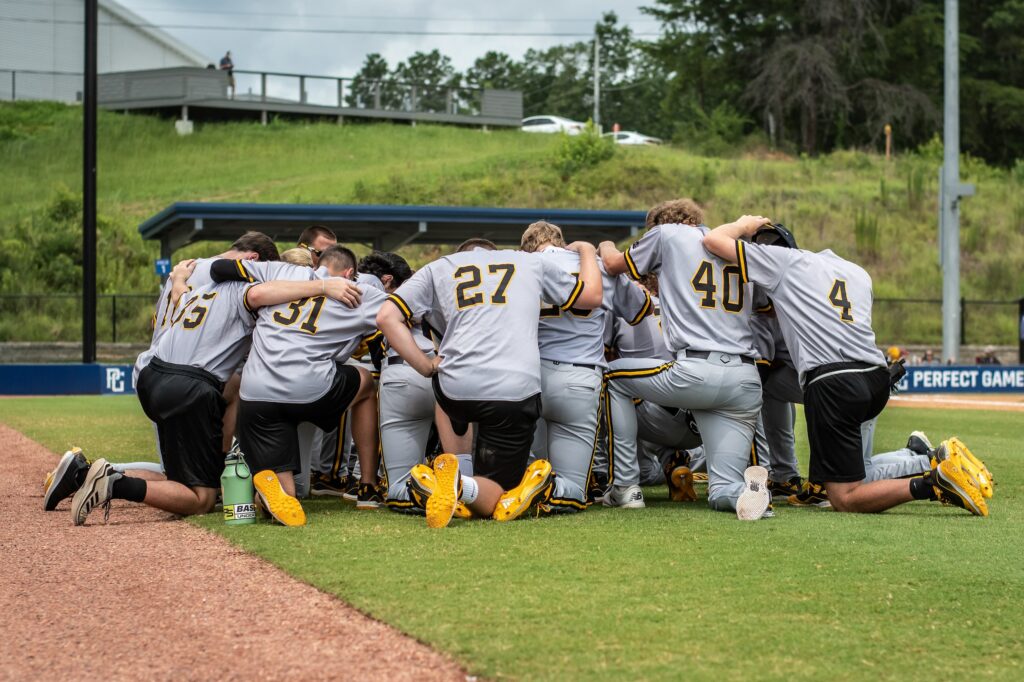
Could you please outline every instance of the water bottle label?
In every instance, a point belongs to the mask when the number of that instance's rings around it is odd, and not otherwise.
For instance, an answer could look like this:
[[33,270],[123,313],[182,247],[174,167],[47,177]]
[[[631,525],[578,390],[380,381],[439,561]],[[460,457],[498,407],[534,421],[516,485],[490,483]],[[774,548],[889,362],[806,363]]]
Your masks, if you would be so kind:
[[246,519],[256,519],[256,506],[252,503],[246,504],[224,505],[224,517],[225,521]]

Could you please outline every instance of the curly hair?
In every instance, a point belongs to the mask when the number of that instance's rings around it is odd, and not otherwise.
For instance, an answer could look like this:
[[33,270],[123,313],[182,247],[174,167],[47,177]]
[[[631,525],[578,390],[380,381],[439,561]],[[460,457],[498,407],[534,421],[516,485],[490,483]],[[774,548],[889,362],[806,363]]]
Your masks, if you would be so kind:
[[527,252],[536,252],[540,246],[546,244],[551,244],[558,247],[565,247],[565,242],[561,228],[551,223],[542,220],[532,223],[522,234],[520,249]]
[[704,223],[704,213],[702,208],[694,201],[690,199],[675,199],[658,204],[648,211],[645,223],[647,228],[665,224],[683,224],[696,226]]

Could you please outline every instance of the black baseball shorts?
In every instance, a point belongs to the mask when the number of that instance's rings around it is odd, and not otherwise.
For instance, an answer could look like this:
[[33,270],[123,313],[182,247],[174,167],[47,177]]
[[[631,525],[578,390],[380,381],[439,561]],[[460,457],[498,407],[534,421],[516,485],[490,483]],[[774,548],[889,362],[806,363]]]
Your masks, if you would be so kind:
[[804,396],[804,405],[810,449],[809,479],[814,483],[862,481],[865,476],[861,424],[879,415],[888,401],[890,388],[888,371],[880,367],[873,368],[865,363],[837,363],[816,368],[807,374]]
[[436,374],[432,380],[436,401],[451,419],[456,433],[464,434],[469,423],[477,423],[476,441],[474,451],[474,474],[493,480],[507,490],[519,485],[527,467],[536,424],[541,414],[541,398],[538,394],[519,401],[491,401],[455,400],[445,397]]
[[223,385],[215,376],[199,368],[172,364],[153,358],[140,374],[136,388],[138,397],[145,413],[156,425],[164,468],[168,479],[192,487],[218,488],[224,464],[223,442],[223,417],[226,405],[222,395]]
[[338,428],[340,421],[357,394],[360,384],[360,374],[356,367],[338,363],[335,377],[331,387],[324,396],[310,403],[290,403],[240,400],[238,416],[238,438],[241,449],[251,470],[257,472],[269,469],[278,472],[301,473],[301,464],[297,428],[300,423],[308,421],[327,433]]

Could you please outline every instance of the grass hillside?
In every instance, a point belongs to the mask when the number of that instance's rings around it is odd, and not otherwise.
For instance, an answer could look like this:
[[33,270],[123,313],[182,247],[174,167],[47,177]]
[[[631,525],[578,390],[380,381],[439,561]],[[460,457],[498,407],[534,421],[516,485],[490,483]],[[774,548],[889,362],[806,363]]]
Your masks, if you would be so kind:
[[[140,241],[137,224],[174,201],[318,202],[645,209],[666,197],[691,196],[705,204],[711,225],[745,213],[762,213],[788,224],[806,249],[829,248],[864,265],[874,278],[875,297],[940,298],[941,284],[936,242],[936,178],[942,148],[935,144],[889,163],[877,156],[849,150],[818,158],[706,158],[671,147],[616,150],[614,157],[565,176],[558,162],[559,138],[511,131],[482,131],[439,126],[353,125],[278,123],[265,127],[246,123],[202,125],[192,137],[176,137],[168,120],[101,112],[99,136],[100,287],[102,293],[155,292],[158,282],[151,270],[158,246]],[[80,109],[53,104],[0,104],[0,294],[55,291],[76,293],[79,274]],[[978,196],[962,202],[963,291],[966,299],[1013,300],[1024,295],[1024,163],[1006,172],[965,158],[964,181],[978,184]],[[936,342],[940,335],[939,308],[933,304],[878,304],[874,315],[880,343]],[[78,319],[70,308],[42,313],[35,304],[20,302],[20,308],[4,308],[0,340],[76,338]],[[1016,323],[1013,306],[970,307],[967,334],[972,343],[1014,343]],[[408,247],[403,253],[417,265],[439,252],[429,247]],[[120,334],[137,335],[148,305],[142,305]],[[210,252],[206,245],[183,250],[180,255]]]

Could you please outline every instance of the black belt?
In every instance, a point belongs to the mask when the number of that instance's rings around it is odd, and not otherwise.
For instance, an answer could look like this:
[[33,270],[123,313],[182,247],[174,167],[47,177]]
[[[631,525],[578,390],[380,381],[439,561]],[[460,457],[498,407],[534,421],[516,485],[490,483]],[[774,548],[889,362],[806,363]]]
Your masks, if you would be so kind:
[[200,368],[192,366],[169,363],[153,357],[148,364],[153,368],[164,373],[186,376],[203,381],[209,384],[219,392],[223,392],[223,383],[216,376],[209,372]]
[[[686,356],[688,358],[708,359],[712,352],[704,351],[697,351],[685,350]],[[746,364],[754,365],[755,361],[753,358],[745,356],[739,356],[742,362]],[[721,354],[731,355],[727,353],[723,353]]]
[[[400,356],[387,357],[386,362],[387,366],[402,365],[407,364],[405,359]],[[436,354],[430,353],[426,355],[432,358]]]
[[805,388],[813,381],[820,376],[834,372],[848,370],[856,370],[885,369],[878,365],[866,362],[858,361],[853,362],[842,362],[825,364],[811,369],[806,372],[804,376],[803,387]]
[[556,365],[569,365],[575,367],[583,368],[591,370],[596,370],[597,366],[593,364],[573,363],[567,362],[553,361],[549,361]]

